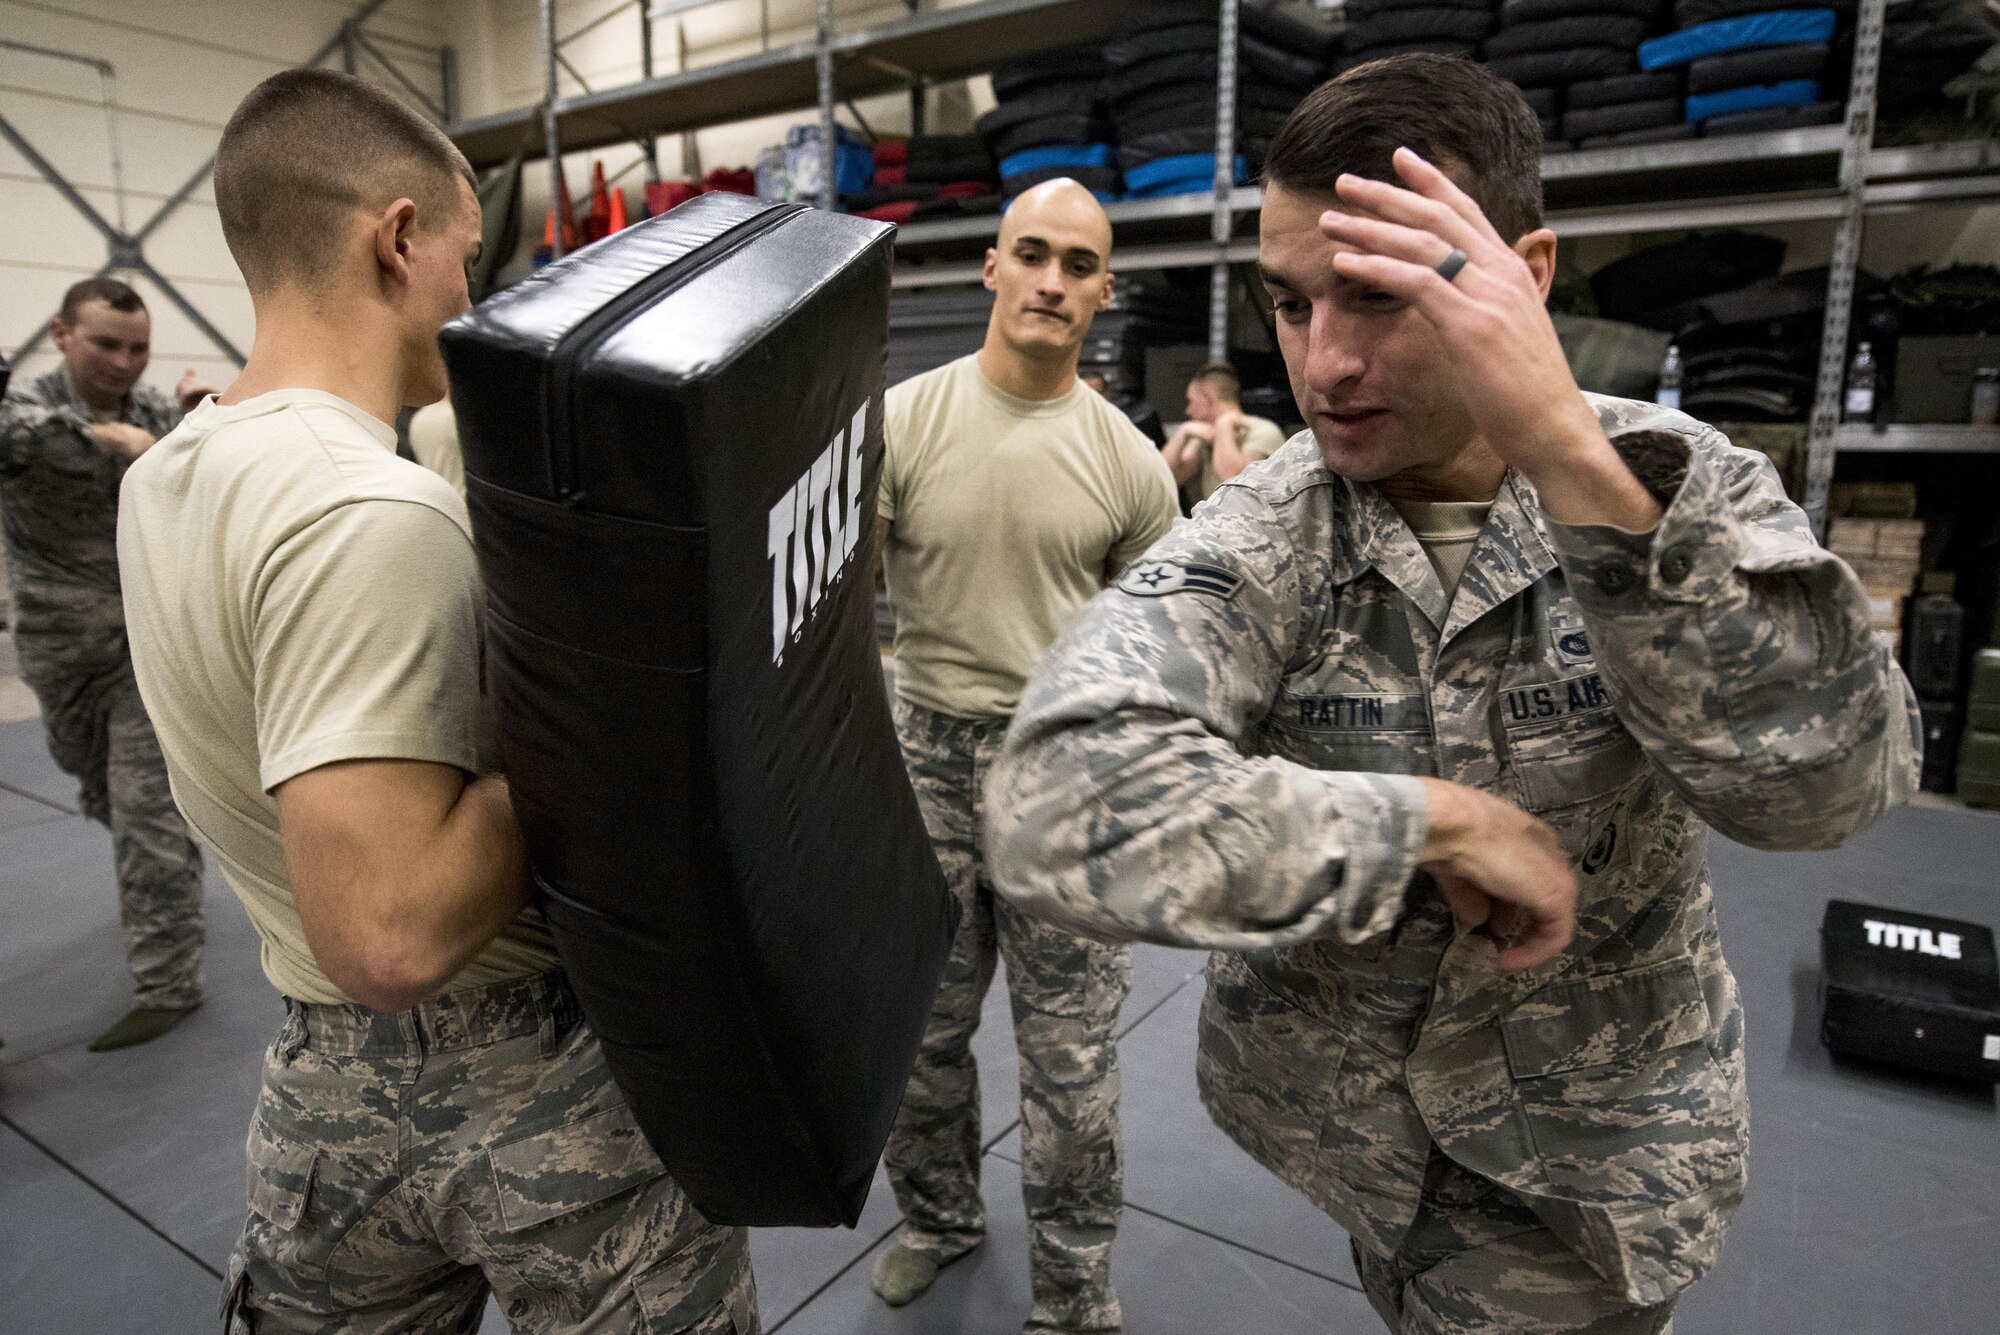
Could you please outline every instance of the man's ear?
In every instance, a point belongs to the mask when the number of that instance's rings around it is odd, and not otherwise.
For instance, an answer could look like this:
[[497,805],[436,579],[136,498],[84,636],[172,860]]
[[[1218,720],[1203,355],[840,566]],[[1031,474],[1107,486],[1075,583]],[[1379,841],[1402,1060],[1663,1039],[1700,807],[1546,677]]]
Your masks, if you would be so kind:
[[998,250],[990,247],[986,252],[982,272],[982,283],[987,291],[997,291],[996,273],[998,256]]
[[61,317],[51,317],[48,329],[51,338],[59,352],[66,352],[70,334],[70,330]]
[[374,254],[378,268],[384,277],[398,284],[407,284],[411,276],[410,255],[411,243],[416,221],[416,207],[410,198],[398,198],[379,215],[373,229]]
[[1116,274],[1107,272],[1105,287],[1096,308],[1099,313],[1111,308],[1115,297],[1116,289]]
[[1552,287],[1556,272],[1557,237],[1553,231],[1545,227],[1525,234],[1514,245],[1515,251],[1527,264],[1537,284],[1541,296],[1546,300]]

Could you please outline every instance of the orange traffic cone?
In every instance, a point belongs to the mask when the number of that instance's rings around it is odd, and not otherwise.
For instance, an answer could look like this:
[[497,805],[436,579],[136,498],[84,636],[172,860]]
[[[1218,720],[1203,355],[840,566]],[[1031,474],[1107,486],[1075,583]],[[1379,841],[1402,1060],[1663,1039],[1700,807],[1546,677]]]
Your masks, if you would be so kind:
[[613,189],[610,195],[608,229],[609,233],[615,233],[622,230],[628,226],[627,210],[623,188]]

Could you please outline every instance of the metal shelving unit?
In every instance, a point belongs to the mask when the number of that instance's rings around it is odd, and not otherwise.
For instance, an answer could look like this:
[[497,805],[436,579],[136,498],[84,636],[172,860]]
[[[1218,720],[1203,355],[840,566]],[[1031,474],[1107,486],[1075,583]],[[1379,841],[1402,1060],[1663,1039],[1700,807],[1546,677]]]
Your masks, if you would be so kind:
[[1839,453],[1963,454],[2000,454],[2000,426],[1981,426],[1957,424],[1887,424],[1878,426],[1860,423],[1846,423],[1834,432]]
[[[1883,433],[1840,424],[1840,396],[1862,230],[1869,215],[1949,203],[2000,201],[2000,141],[1975,141],[1874,149],[1874,98],[1887,0],[1862,0],[1858,13],[1848,119],[1841,125],[1649,146],[1549,154],[1542,166],[1551,227],[1568,237],[1819,220],[1836,223],[1819,378],[1811,427],[1806,508],[1820,523],[1837,452],[1874,450],[1973,452],[2000,449],[1989,428],[1892,427]],[[549,76],[545,103],[446,127],[476,166],[503,161],[522,149],[540,121],[541,135],[526,151],[544,157],[783,112],[815,110],[827,128],[840,101],[983,72],[1001,61],[1105,37],[1141,0],[985,0],[928,10],[911,0],[909,16],[841,32],[830,0],[819,0],[815,36],[769,47],[755,55],[570,98],[556,97],[553,0],[543,0]],[[1225,354],[1228,266],[1254,260],[1259,190],[1234,186],[1220,169],[1213,192],[1110,205],[1123,270],[1208,266],[1212,272],[1210,351]],[[993,217],[914,223],[899,230],[897,288],[920,288],[978,281],[978,255],[998,232]],[[1238,0],[1216,0],[1220,22],[1217,161],[1233,159]],[[822,183],[822,204],[832,205],[831,181]]]
[[[569,98],[553,99],[554,142],[564,154],[632,140],[642,134],[680,133],[769,115],[817,110],[822,103],[819,74],[822,46],[831,57],[840,100],[906,89],[913,81],[961,78],[986,71],[1001,61],[1047,49],[1106,38],[1127,7],[1125,0],[980,0],[967,4],[923,12],[843,33],[829,20],[821,34],[777,45],[752,55]],[[449,124],[446,129],[476,169],[504,163],[526,144],[530,158],[541,158],[548,144],[527,142],[546,111],[537,105]]]

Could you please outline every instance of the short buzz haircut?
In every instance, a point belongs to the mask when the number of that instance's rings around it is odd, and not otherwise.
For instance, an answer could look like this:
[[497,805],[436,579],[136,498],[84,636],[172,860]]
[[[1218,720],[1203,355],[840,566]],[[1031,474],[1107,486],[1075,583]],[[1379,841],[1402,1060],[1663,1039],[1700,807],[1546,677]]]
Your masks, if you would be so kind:
[[1191,377],[1192,381],[1206,384],[1212,392],[1229,401],[1236,401],[1240,394],[1240,376],[1228,362],[1216,361],[1203,366]]
[[302,67],[268,77],[247,95],[227,123],[215,158],[214,189],[225,240],[253,293],[291,282],[311,289],[330,275],[353,209],[379,209],[404,196],[415,203],[418,228],[428,228],[451,218],[460,206],[456,182],[477,183],[462,152],[436,127],[383,92],[349,75]]
[[1319,86],[1291,112],[1272,143],[1264,165],[1264,180],[1301,194],[1331,195],[1342,173],[1401,184],[1392,162],[1395,148],[1408,147],[1444,171],[1478,204],[1502,238],[1511,243],[1542,225],[1541,123],[1518,89],[1469,59],[1411,52],[1362,64]]
[[58,318],[64,326],[74,326],[83,307],[93,302],[104,302],[114,311],[125,313],[144,312],[146,308],[140,294],[126,283],[112,278],[99,276],[77,282],[66,291],[60,304]]

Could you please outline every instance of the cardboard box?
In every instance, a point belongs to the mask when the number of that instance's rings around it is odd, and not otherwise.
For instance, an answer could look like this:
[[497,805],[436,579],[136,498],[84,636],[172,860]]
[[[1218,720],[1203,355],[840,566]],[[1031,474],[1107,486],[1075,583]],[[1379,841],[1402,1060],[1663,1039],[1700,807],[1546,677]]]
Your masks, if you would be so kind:
[[1906,595],[1914,588],[1920,573],[1918,562],[1910,558],[1877,557],[1845,558],[1861,580],[1872,591],[1892,591],[1899,597]]
[[1868,482],[1864,483],[1837,483],[1830,488],[1829,515],[1864,518],[1913,519],[1916,513],[1917,493],[1915,483]]
[[1871,622],[1876,628],[1893,628],[1900,631],[1908,589],[1870,585],[1867,591]]
[[1846,558],[1868,558],[1876,554],[1879,537],[1879,526],[1882,521],[1849,517],[1842,517],[1831,521],[1827,545],[1829,550]]
[[1913,519],[1897,520],[1883,519],[1875,521],[1876,537],[1875,554],[1881,557],[1906,557],[1914,561],[1919,558],[1925,531],[1924,521]]

